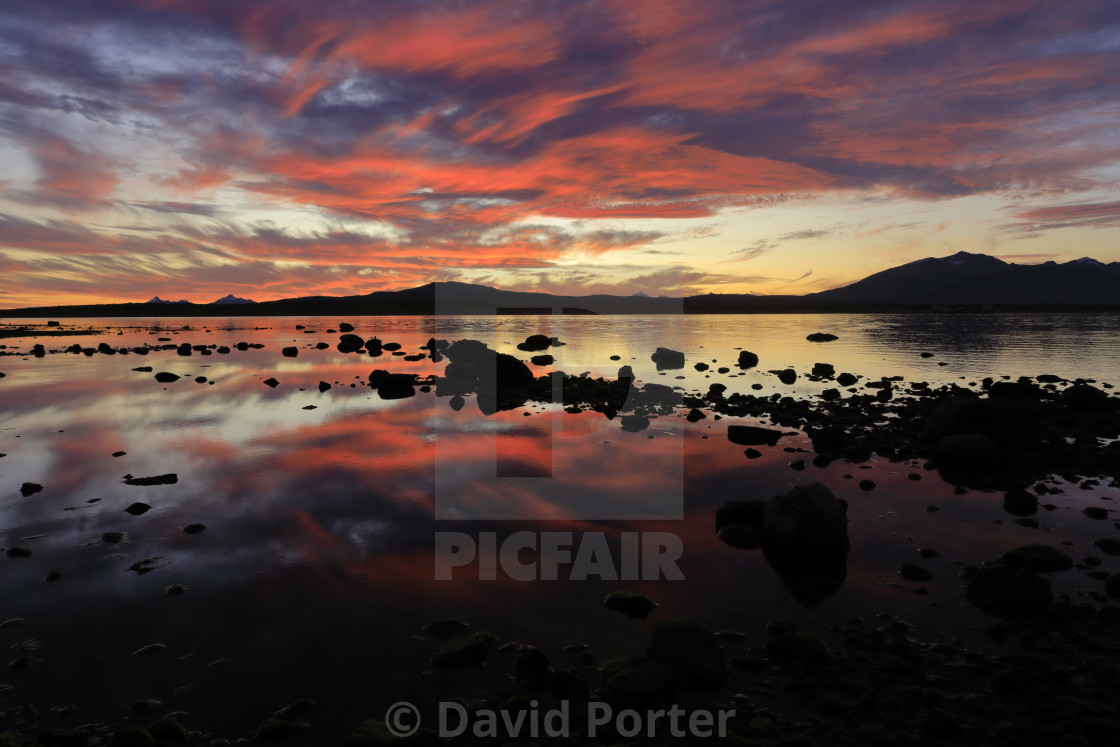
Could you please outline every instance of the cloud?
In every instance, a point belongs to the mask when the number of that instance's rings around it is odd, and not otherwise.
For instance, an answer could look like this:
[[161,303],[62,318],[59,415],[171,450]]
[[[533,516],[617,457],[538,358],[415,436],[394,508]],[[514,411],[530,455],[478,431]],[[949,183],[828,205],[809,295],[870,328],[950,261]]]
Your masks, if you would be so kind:
[[1016,214],[1017,222],[1000,225],[1001,229],[1008,232],[1036,236],[1046,231],[1064,228],[1099,228],[1120,226],[1120,202],[1105,202],[1056,205],[1033,208]]

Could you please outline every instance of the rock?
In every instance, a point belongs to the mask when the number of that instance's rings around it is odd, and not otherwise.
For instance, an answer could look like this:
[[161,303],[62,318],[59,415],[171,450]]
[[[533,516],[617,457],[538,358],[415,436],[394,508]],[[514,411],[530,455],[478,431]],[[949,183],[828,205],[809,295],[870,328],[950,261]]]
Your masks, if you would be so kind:
[[792,385],[798,378],[795,370],[791,368],[787,368],[777,372],[777,376],[780,382],[786,385]]
[[1074,410],[1091,412],[1112,409],[1113,403],[1107,393],[1088,384],[1077,384],[1065,390],[1062,394],[1062,400],[1067,407]]
[[105,532],[101,538],[102,542],[109,544],[118,544],[122,542],[125,536],[124,533],[118,532]]
[[602,675],[603,684],[602,693],[603,699],[617,709],[636,708],[662,704],[672,696],[676,679],[676,673],[671,667],[659,661],[638,657],[634,657],[626,660],[613,660],[604,665]]
[[684,368],[685,363],[685,357],[683,352],[673,350],[668,348],[658,347],[655,352],[650,358],[656,365],[657,370],[672,370]]
[[183,343],[178,346],[177,351],[178,356],[188,356],[192,355],[192,346],[188,343]]
[[628,432],[638,432],[644,430],[649,427],[650,421],[648,417],[638,414],[630,414],[620,417],[621,429]]
[[154,377],[157,382],[162,383],[171,383],[180,379],[182,377],[170,372],[157,372]]
[[270,378],[263,381],[263,383],[271,388],[276,388],[280,382],[274,378]]
[[822,390],[821,395],[822,399],[829,401],[839,400],[842,395],[838,388],[829,388]]
[[183,527],[182,532],[186,534],[197,534],[201,533],[206,530],[206,525],[199,523],[193,523]]
[[904,580],[911,581],[926,581],[934,578],[933,574],[926,569],[913,563],[906,563],[900,568],[899,573]]
[[461,620],[453,619],[442,619],[425,625],[421,630],[428,635],[439,640],[448,640],[464,633],[469,629],[469,625]]
[[330,390],[333,386],[331,384],[325,381],[320,381],[317,388],[320,393],[323,393]]
[[806,632],[794,631],[770,638],[765,645],[766,654],[772,659],[780,663],[813,666],[820,666],[830,663],[833,657],[826,645],[816,636]]
[[291,357],[293,358],[298,356],[298,348],[293,346],[291,347],[286,347],[282,348],[281,352],[284,357]]
[[762,453],[756,449],[752,448],[747,448],[744,452],[748,459],[756,459],[764,455]]
[[152,508],[150,505],[142,502],[135,502],[123,510],[126,512],[135,516],[142,515]]
[[1107,519],[1109,515],[1107,510],[1102,507],[1096,506],[1088,506],[1083,509],[1083,514],[1092,519],[1103,520]]
[[730,525],[716,531],[718,538],[726,544],[737,549],[747,549],[751,550],[761,548],[765,542],[765,534],[762,526]]
[[528,352],[537,352],[546,350],[553,346],[553,338],[540,334],[535,334],[527,337],[525,341],[517,345],[517,349]]
[[449,399],[448,403],[451,408],[456,412],[461,410],[465,404],[465,400],[462,396],[458,395],[454,395]]
[[11,559],[22,558],[27,558],[32,556],[32,550],[20,547],[10,547],[5,552],[6,557]]
[[658,623],[654,630],[648,652],[649,658],[667,665],[677,672],[688,676],[700,685],[715,686],[722,682],[726,675],[726,656],[714,633],[699,624],[684,622]]
[[138,727],[132,726],[124,726],[113,733],[112,737],[108,742],[108,747],[153,747],[157,744],[154,738],[146,731]]
[[809,334],[805,339],[812,342],[825,342],[838,340],[839,338],[835,335],[828,333],[822,333],[818,332]]
[[1003,504],[1004,510],[1008,513],[1015,516],[1029,516],[1037,513],[1038,507],[1038,497],[1033,493],[1024,489],[1016,489],[1005,493]]
[[21,485],[20,492],[23,497],[28,497],[43,490],[43,486],[32,482],[26,482]]
[[824,378],[832,378],[835,374],[835,369],[832,364],[824,363],[815,363],[811,371],[812,375]]
[[937,446],[936,457],[939,463],[968,468],[978,467],[990,461],[995,456],[996,446],[993,440],[986,436],[974,433],[965,433],[946,436],[940,439]]
[[1109,596],[1115,599],[1120,599],[1120,574],[1112,574],[1106,579],[1105,586],[1105,590],[1108,595]]
[[1120,555],[1120,540],[1113,538],[1104,538],[1096,541],[1093,544],[1104,553],[1111,555]]
[[346,353],[356,353],[364,349],[366,343],[360,336],[352,334],[342,334],[336,348],[339,352]]
[[551,674],[551,665],[547,656],[537,648],[533,646],[521,646],[514,662],[515,675],[519,681],[530,683],[541,683]]
[[729,425],[727,431],[727,438],[733,443],[738,445],[751,446],[764,444],[773,445],[783,436],[783,432],[778,430],[755,426],[739,425]]
[[468,638],[449,641],[442,646],[431,659],[431,665],[441,669],[463,669],[483,663],[487,658],[489,648],[494,645],[495,641],[493,637],[486,633],[476,633]]
[[858,380],[856,376],[850,373],[845,372],[838,375],[836,378],[836,383],[842,387],[850,387],[857,383]]
[[760,361],[756,353],[744,350],[739,352],[737,366],[743,369],[748,369],[757,366]]
[[186,587],[179,584],[172,584],[164,589],[165,595],[172,596],[183,595],[186,591]]
[[127,474],[124,478],[124,483],[128,485],[137,486],[152,486],[159,485],[176,484],[178,480],[177,474],[172,473],[155,476],[141,477],[137,478]]
[[637,594],[624,591],[612,591],[604,599],[604,604],[607,609],[621,613],[635,619],[646,619],[653,610],[660,606],[645,594]]
[[365,349],[370,356],[375,357],[382,355],[384,349],[388,349],[379,338],[375,337],[366,340],[363,344],[362,349]]
[[703,362],[699,362],[693,365],[696,371],[702,372],[709,369],[709,365]]
[[868,491],[874,490],[878,486],[875,482],[869,479],[864,479],[859,482],[858,486],[861,490]]
[[617,379],[628,379],[633,380],[635,377],[632,367],[629,365],[625,365],[620,367],[617,374]]
[[533,365],[540,366],[547,366],[553,364],[555,361],[554,356],[545,354],[545,355],[532,356],[530,360]]
[[1039,544],[1031,544],[1016,548],[1004,554],[997,562],[1001,565],[1009,568],[1025,570],[1032,573],[1065,571],[1073,568],[1073,559],[1068,555],[1050,546]]
[[370,385],[376,388],[379,397],[384,400],[402,399],[415,396],[416,374],[392,373],[385,370],[379,369],[371,372],[369,376]]
[[338,325],[338,331],[342,333],[348,333],[354,331],[354,326],[349,323],[343,322]]
[[850,548],[847,532],[848,519],[846,513],[847,505],[835,497],[827,487],[820,482],[796,487],[787,494],[776,497],[767,503],[765,517],[763,525],[768,546],[781,553],[803,558],[845,558]]

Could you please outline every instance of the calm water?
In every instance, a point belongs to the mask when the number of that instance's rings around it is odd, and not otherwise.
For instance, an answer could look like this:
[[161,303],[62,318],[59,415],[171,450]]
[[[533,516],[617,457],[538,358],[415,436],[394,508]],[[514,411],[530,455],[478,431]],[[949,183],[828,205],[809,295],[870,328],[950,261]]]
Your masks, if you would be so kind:
[[[309,697],[323,704],[309,719],[344,731],[396,701],[471,690],[480,673],[425,673],[435,643],[417,635],[422,624],[455,616],[506,641],[533,642],[562,666],[579,666],[562,647],[589,643],[601,659],[639,653],[657,620],[688,619],[747,633],[746,647],[763,641],[763,622],[781,617],[824,632],[835,621],[889,611],[915,623],[925,635],[979,639],[988,620],[964,602],[958,564],[979,564],[1025,542],[1048,542],[1080,559],[1112,525],[1083,517],[1080,508],[1120,492],[1065,485],[1038,530],[1018,526],[1003,511],[999,494],[955,493],[932,472],[883,460],[793,471],[785,448],[811,448],[805,437],[788,438],[753,461],[725,438],[727,419],[687,423],[682,416],[659,417],[646,432],[629,433],[597,413],[564,414],[562,404],[537,405],[484,418],[471,401],[458,413],[432,394],[384,402],[364,383],[373,368],[427,375],[442,371],[442,363],[342,354],[335,350],[337,319],[68,320],[64,326],[109,329],[105,336],[6,340],[0,370],[0,546],[30,548],[30,558],[0,559],[0,620],[24,618],[24,624],[0,630],[0,642],[31,666],[0,675],[0,705],[76,706],[72,724],[121,714],[133,698],[155,698],[194,715],[191,727],[243,734],[295,697]],[[351,318],[359,334],[396,342],[412,354],[431,337],[479,339],[506,353],[531,333],[557,336],[556,364],[535,369],[614,378],[620,365],[632,365],[638,379],[702,391],[717,380],[738,391],[814,396],[830,384],[805,380],[783,387],[769,370],[790,367],[805,373],[818,360],[869,379],[900,375],[908,380],[967,385],[985,376],[1055,374],[1113,383],[1120,368],[1120,319],[1116,315],[882,316],[757,315],[696,317]],[[479,581],[469,569],[449,583],[432,580],[435,531],[510,532],[522,529],[607,532],[670,530],[684,540],[683,581]],[[795,601],[759,553],[726,547],[712,533],[713,510],[729,499],[767,498],[807,482],[823,482],[848,503],[852,552],[843,589],[811,609]],[[223,355],[48,355],[42,359],[13,355],[40,341],[48,348],[156,345],[158,337],[195,344],[261,343],[265,347]],[[647,593],[662,606],[642,622],[603,609],[600,599],[615,588]],[[896,573],[903,562],[920,562],[937,576],[919,596]],[[686,369],[658,373],[649,356],[658,345],[685,351]],[[1076,570],[1054,576],[1055,590],[1078,596],[1100,584]],[[126,486],[121,477],[177,473],[177,485]],[[147,365],[185,377],[166,386],[131,368]],[[740,347],[759,354],[760,366],[742,374],[734,365]],[[818,330],[840,335],[836,343],[812,344],[804,336]],[[150,657],[131,654],[152,642],[168,647]],[[153,507],[138,517],[122,510],[138,500]],[[157,569],[138,575],[129,566],[150,558]],[[23,482],[41,483],[42,493],[20,497]],[[199,521],[208,527],[202,534],[183,534],[182,527]],[[1120,559],[1104,556],[1103,571],[1120,572]],[[101,541],[105,532],[124,532],[119,545]],[[940,557],[920,560],[918,547],[936,548]],[[855,487],[866,476],[879,484],[871,493]],[[163,593],[171,583],[187,587],[182,596]],[[297,359],[279,354],[288,345],[300,346]]]

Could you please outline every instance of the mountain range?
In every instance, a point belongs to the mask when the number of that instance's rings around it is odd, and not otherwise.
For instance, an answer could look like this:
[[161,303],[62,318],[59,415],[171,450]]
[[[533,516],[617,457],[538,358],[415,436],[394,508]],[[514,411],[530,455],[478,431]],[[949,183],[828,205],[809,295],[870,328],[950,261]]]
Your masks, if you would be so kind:
[[157,296],[149,302],[24,308],[0,311],[0,315],[14,317],[74,316],[215,316],[212,306],[223,305],[222,314],[263,316],[338,314],[396,315],[447,314],[623,314],[800,312],[974,309],[1002,308],[1048,310],[1071,309],[1120,309],[1120,261],[1106,264],[1088,257],[1059,264],[1052,261],[1034,265],[1013,264],[992,256],[962,252],[950,256],[918,260],[874,274],[844,287],[805,295],[710,294],[684,297],[651,297],[640,293],[628,296],[598,294],[579,296],[501,290],[487,286],[455,282],[430,283],[415,288],[350,296],[315,296],[260,302],[228,296],[209,304],[164,301]]

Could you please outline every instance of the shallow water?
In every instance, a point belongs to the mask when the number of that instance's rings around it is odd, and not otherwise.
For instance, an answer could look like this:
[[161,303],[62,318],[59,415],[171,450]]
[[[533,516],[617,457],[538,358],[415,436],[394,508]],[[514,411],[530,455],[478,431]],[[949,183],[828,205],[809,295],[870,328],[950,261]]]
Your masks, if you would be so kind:
[[[979,564],[1028,541],[1062,546],[1076,559],[1092,552],[1091,541],[1117,533],[1110,521],[1093,521],[1080,508],[1120,496],[1120,490],[1065,485],[1036,530],[1012,523],[997,494],[956,493],[933,472],[887,460],[789,468],[811,445],[803,435],[787,437],[753,461],[725,437],[727,419],[689,423],[681,416],[658,417],[648,430],[631,434],[598,413],[565,414],[556,402],[483,417],[471,401],[458,413],[432,394],[384,402],[364,383],[374,367],[429,376],[443,369],[430,360],[345,355],[335,350],[337,319],[305,318],[66,320],[63,326],[111,330],[97,336],[0,340],[0,454],[0,546],[30,548],[30,558],[0,559],[0,620],[24,617],[24,624],[0,630],[0,643],[33,658],[27,669],[0,674],[0,703],[75,704],[74,724],[121,712],[133,698],[156,698],[195,715],[197,728],[244,733],[294,697],[313,697],[342,731],[400,699],[431,697],[432,689],[468,689],[477,673],[424,674],[435,643],[417,636],[422,624],[444,617],[459,617],[505,641],[531,642],[570,667],[563,646],[586,642],[603,658],[638,653],[658,620],[688,619],[743,632],[756,644],[764,621],[779,617],[822,631],[837,621],[889,611],[916,624],[927,635],[976,639],[988,620],[963,599],[959,564]],[[553,370],[614,378],[620,365],[632,365],[638,380],[704,391],[712,382],[810,398],[833,383],[806,380],[784,387],[770,371],[790,367],[804,374],[819,360],[868,379],[900,375],[911,381],[972,385],[984,376],[1058,375],[1110,382],[1120,368],[1118,315],[753,315],[667,317],[407,317],[351,319],[360,334],[398,342],[412,354],[431,337],[479,339],[506,353],[531,333],[559,337]],[[684,581],[481,581],[470,567],[447,583],[433,580],[433,534],[444,531],[511,533],[523,531],[604,531],[616,550],[620,531],[667,531],[682,537]],[[760,553],[729,548],[712,533],[713,511],[729,499],[770,497],[809,482],[822,482],[848,502],[852,551],[843,588],[812,608],[795,601]],[[47,348],[156,345],[158,336],[195,344],[261,343],[265,347],[223,355],[14,355],[41,341]],[[648,594],[662,606],[642,622],[603,609],[601,598],[616,587]],[[1055,590],[1079,598],[1101,584],[1076,570],[1054,575]],[[686,369],[659,373],[649,358],[658,345],[685,351]],[[903,562],[918,562],[936,575],[925,584],[902,583],[897,570]],[[148,487],[124,485],[125,475],[178,474],[177,484]],[[185,377],[169,385],[130,369],[147,365]],[[740,347],[759,354],[759,367],[742,373],[734,365]],[[809,343],[804,336],[820,330],[840,336],[834,343]],[[159,567],[141,575],[127,569],[148,557]],[[145,658],[131,653],[153,642],[168,648]],[[137,500],[153,507],[138,517],[122,510]],[[1120,572],[1120,559],[1103,555],[1102,571]],[[41,483],[42,493],[20,497],[23,482]],[[125,532],[119,545],[101,541],[105,532]],[[919,559],[918,547],[935,547],[940,557]],[[183,534],[182,526],[206,523],[202,534]],[[163,594],[171,583],[187,587],[181,596]],[[298,358],[280,357],[287,345],[299,345]],[[869,493],[856,486],[865,477],[879,484]]]

